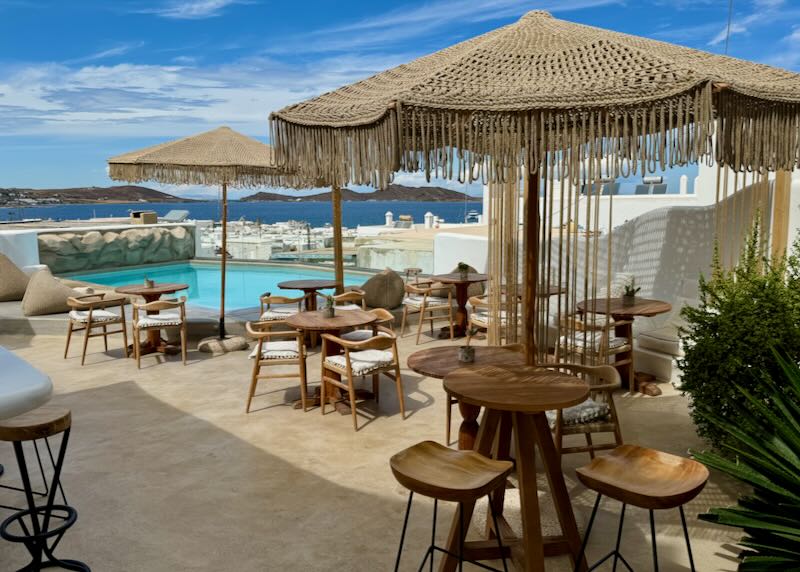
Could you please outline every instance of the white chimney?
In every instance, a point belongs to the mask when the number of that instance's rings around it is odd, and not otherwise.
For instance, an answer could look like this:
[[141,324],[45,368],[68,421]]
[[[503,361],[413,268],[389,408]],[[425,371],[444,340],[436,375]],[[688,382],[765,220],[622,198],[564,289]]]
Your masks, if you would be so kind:
[[680,177],[680,182],[679,187],[681,196],[682,195],[686,195],[688,192],[688,176],[685,174]]
[[393,225],[393,214],[390,210],[385,213],[385,226],[390,227],[394,226]]
[[433,228],[434,224],[434,215],[430,211],[425,213],[424,218],[424,227],[427,229]]

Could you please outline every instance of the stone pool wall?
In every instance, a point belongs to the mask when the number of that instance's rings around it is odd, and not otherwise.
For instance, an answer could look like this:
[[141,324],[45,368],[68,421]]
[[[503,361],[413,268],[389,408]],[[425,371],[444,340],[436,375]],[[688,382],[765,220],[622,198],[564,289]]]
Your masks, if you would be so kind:
[[54,274],[86,270],[103,269],[153,263],[188,260],[194,257],[195,251],[194,224],[184,225],[155,225],[61,229],[39,233],[38,240],[40,262],[49,266]]

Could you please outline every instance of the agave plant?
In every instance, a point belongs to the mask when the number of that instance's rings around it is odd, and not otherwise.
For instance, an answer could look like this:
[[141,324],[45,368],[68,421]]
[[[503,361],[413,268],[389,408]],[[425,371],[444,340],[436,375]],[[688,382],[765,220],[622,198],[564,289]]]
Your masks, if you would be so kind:
[[701,519],[723,525],[742,528],[745,534],[740,543],[745,549],[741,555],[740,571],[777,571],[800,570],[800,367],[774,351],[785,381],[780,387],[771,379],[765,379],[767,399],[755,398],[751,392],[735,384],[734,390],[739,397],[735,424],[719,416],[709,407],[703,407],[702,415],[729,436],[723,446],[733,458],[710,452],[694,453],[695,458],[712,468],[719,470],[753,487],[753,494],[738,498],[738,506],[712,509],[708,514],[699,515]]

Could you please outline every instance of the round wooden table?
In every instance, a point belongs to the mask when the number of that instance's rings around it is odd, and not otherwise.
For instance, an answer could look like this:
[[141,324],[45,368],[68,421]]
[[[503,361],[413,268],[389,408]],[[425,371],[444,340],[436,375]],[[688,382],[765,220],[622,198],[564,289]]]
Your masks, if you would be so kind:
[[[148,303],[158,300],[162,295],[173,294],[179,291],[188,289],[190,285],[182,283],[155,283],[151,288],[144,285],[130,285],[119,287],[115,289],[116,293],[141,297]],[[180,352],[180,348],[170,344],[165,340],[161,338],[161,331],[157,328],[147,328],[147,340],[141,344],[141,355],[143,355],[159,352],[167,354],[176,354]],[[132,344],[129,348],[131,357],[135,358]],[[158,314],[160,311],[148,311],[147,314]]]
[[[526,362],[524,354],[515,350],[498,346],[474,346],[475,354],[475,360],[473,364],[464,364],[458,360],[458,346],[445,346],[420,350],[407,357],[407,364],[410,369],[425,376],[442,379],[451,372],[468,365],[475,366],[493,365],[498,366],[518,367],[525,366]],[[458,401],[459,411],[462,417],[462,421],[460,426],[458,443],[459,449],[473,449],[479,427],[477,420],[481,407]],[[452,400],[452,396],[448,393],[448,400]],[[452,401],[447,406],[452,405]]]
[[337,284],[336,280],[313,279],[302,280],[294,280],[284,281],[278,284],[278,288],[290,290],[302,290],[306,296],[305,301],[305,307],[307,311],[313,311],[317,309],[317,304],[316,295],[319,290],[336,288]]
[[[476,283],[484,282],[488,280],[488,276],[484,274],[469,273],[464,276],[459,273],[452,273],[448,274],[437,275],[429,277],[433,281],[448,285],[450,284],[455,285],[457,306],[454,328],[454,335],[458,337],[465,337],[468,324],[468,315],[466,307],[468,300],[468,289],[471,284]],[[443,328],[447,330],[448,338],[449,336],[449,328]]]
[[[302,331],[318,333],[328,333],[338,337],[343,329],[373,324],[378,320],[374,314],[360,310],[337,310],[333,318],[325,317],[323,311],[312,311],[300,312],[286,318],[285,323],[291,327]],[[337,386],[327,388],[326,394],[328,398],[328,402],[333,404],[336,410],[345,415],[352,414],[348,403]],[[323,340],[322,356],[341,354],[341,346],[327,340]],[[336,379],[341,379],[341,375],[336,370],[325,368],[324,357],[320,367],[327,371],[328,375]],[[357,397],[364,399],[369,399],[373,397],[372,392],[357,390]],[[319,391],[312,399],[312,404],[320,405],[320,396]],[[295,408],[303,407],[301,404],[295,403]]]
[[[545,411],[566,408],[583,402],[589,395],[589,384],[575,376],[532,366],[505,367],[493,366],[472,366],[456,370],[444,377],[444,388],[461,402],[486,408],[474,450],[484,455],[499,459],[508,459],[512,435],[516,453],[516,466],[520,494],[523,535],[521,539],[509,537],[511,530],[502,515],[505,487],[492,494],[495,507],[500,507],[499,525],[503,533],[504,544],[512,546],[511,554],[518,570],[543,572],[545,555],[570,554],[573,564],[579,553],[581,542],[562,472],[560,460],[552,438]],[[535,445],[539,450],[562,533],[556,537],[542,537],[536,476]],[[498,559],[500,550],[479,541],[464,543],[465,558]],[[459,521],[455,516],[448,540],[448,549],[454,554],[458,552]],[[451,572],[458,566],[453,557],[446,557],[440,570]],[[463,503],[464,522],[469,524],[475,504]],[[578,568],[586,571],[585,558]]]
[[[670,303],[658,300],[635,297],[633,304],[627,305],[623,303],[623,298],[598,298],[582,301],[577,304],[578,311],[584,313],[594,313],[606,315],[611,315],[613,319],[628,322],[615,327],[615,336],[632,340],[632,321],[636,316],[650,317],[669,312],[673,309]],[[631,349],[625,352],[621,352],[615,355],[615,361],[622,362],[618,365],[613,364],[620,374],[624,386],[630,389],[634,389],[634,382],[635,370],[632,343]]]

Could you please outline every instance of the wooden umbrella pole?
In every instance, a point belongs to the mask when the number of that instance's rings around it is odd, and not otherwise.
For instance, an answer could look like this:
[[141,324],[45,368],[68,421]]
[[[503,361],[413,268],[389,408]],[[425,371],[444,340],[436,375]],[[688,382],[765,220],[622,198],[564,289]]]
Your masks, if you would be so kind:
[[528,171],[525,197],[526,201],[525,212],[524,232],[526,248],[525,253],[525,275],[524,336],[526,351],[526,360],[529,365],[535,365],[537,361],[537,349],[535,336],[536,328],[536,306],[537,298],[539,251],[539,173],[532,174]]
[[226,285],[227,240],[227,184],[222,182],[222,230],[221,287],[220,313],[219,318],[219,335],[220,339],[224,339],[226,334],[225,329],[225,307]]
[[336,293],[339,294],[343,292],[343,282],[344,278],[343,265],[342,224],[341,197],[341,189],[335,185],[332,190],[333,222],[333,236],[334,242],[333,246],[334,252],[334,263],[336,287]]

